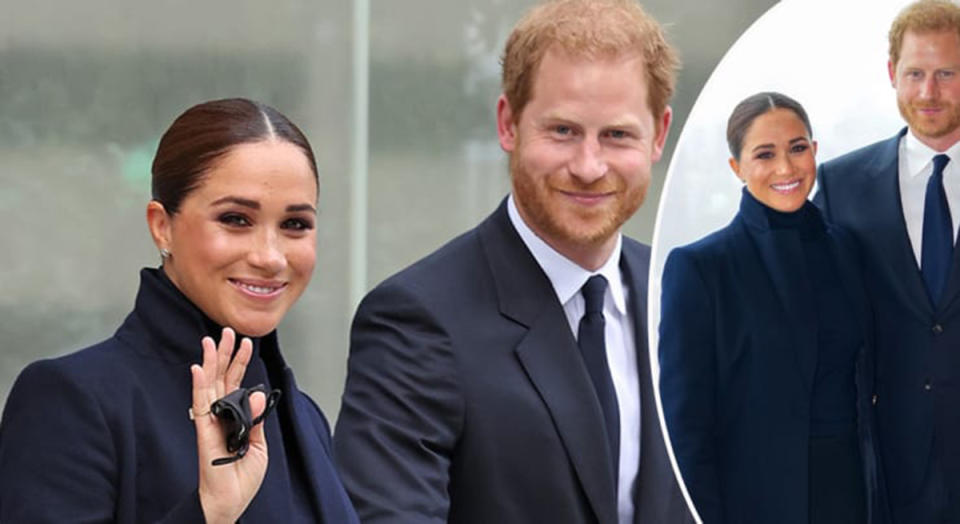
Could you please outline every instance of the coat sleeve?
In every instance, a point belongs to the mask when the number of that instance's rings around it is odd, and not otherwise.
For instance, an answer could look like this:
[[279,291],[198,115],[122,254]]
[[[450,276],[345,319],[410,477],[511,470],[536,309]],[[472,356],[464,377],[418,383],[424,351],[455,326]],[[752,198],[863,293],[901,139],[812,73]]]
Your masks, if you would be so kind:
[[[17,379],[8,398],[0,427],[0,503],[0,522],[52,523],[57,522],[114,522],[122,517],[118,514],[120,471],[121,465],[116,445],[119,438],[104,408],[103,397],[95,391],[99,386],[81,378],[75,362],[58,359],[37,362],[27,367]],[[201,522],[204,516],[195,490],[172,507],[161,522]]]
[[115,448],[100,404],[91,392],[80,384],[69,371],[54,360],[37,362],[29,366],[20,374],[9,395],[0,427],[0,510],[0,522],[64,522],[68,521],[105,522],[114,520],[118,472]]
[[387,283],[374,290],[360,305],[352,327],[347,380],[340,413],[334,434],[335,457],[344,483],[362,522],[446,522],[450,504],[448,490],[451,460],[463,422],[463,406],[449,337],[436,317],[414,293],[400,285]]
[[716,355],[715,306],[702,274],[691,252],[684,247],[671,251],[666,262],[662,279],[661,319],[659,330],[660,390],[664,415],[672,446],[683,480],[696,509],[705,524],[722,523],[723,510],[719,487],[717,445],[715,436],[717,432]]

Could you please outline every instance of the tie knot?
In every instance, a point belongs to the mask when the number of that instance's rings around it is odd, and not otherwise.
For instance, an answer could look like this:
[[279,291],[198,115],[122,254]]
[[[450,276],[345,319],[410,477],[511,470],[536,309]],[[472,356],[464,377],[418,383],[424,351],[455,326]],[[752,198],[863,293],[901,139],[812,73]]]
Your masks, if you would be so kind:
[[594,313],[602,313],[604,296],[608,283],[606,279],[601,275],[594,275],[588,279],[581,289],[582,294],[585,302],[585,313],[589,314]]
[[942,175],[944,168],[948,164],[950,160],[949,156],[942,154],[938,154],[932,159],[933,165],[933,169],[932,176]]

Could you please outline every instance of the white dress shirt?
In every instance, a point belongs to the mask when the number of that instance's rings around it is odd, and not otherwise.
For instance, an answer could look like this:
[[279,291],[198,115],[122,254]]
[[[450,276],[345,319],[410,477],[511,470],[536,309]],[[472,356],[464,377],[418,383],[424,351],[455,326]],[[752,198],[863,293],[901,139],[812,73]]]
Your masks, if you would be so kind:
[[[591,276],[598,274],[603,275],[609,284],[604,297],[605,341],[607,360],[618,401],[620,424],[620,447],[618,475],[618,512],[620,524],[632,523],[634,514],[633,485],[639,468],[640,440],[640,395],[634,327],[627,308],[629,290],[625,287],[619,265],[623,238],[618,232],[615,250],[601,268],[593,272],[586,270],[557,252],[533,232],[520,216],[512,195],[508,199],[508,213],[512,224],[550,281],[561,304],[574,337],[578,335],[580,321],[584,313],[585,305],[580,289]],[[604,444],[597,442],[598,448]]]
[[[939,153],[923,143],[913,135],[912,131],[908,131],[900,141],[899,150],[899,189],[904,219],[918,268],[921,267],[924,207],[927,181],[932,174],[932,159]],[[953,225],[953,238],[956,239],[960,217],[960,141],[942,153],[951,157],[943,172],[943,182]]]

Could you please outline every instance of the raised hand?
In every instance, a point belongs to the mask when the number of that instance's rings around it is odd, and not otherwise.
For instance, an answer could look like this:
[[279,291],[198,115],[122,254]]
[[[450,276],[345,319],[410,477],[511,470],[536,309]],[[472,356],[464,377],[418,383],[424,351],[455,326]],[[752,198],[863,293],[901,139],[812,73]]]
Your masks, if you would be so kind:
[[[228,465],[212,466],[213,459],[232,455],[227,450],[223,433],[217,420],[209,411],[212,403],[239,387],[252,354],[252,341],[244,337],[231,363],[231,355],[235,346],[235,332],[229,328],[224,328],[218,346],[209,336],[202,339],[203,364],[191,366],[193,386],[193,411],[196,430],[199,462],[199,499],[207,523],[234,522],[239,518],[259,489],[266,471],[268,460],[267,446],[262,423],[255,426],[250,432],[248,453],[241,459]],[[264,393],[256,392],[249,397],[253,417],[257,416],[265,409],[266,399]]]

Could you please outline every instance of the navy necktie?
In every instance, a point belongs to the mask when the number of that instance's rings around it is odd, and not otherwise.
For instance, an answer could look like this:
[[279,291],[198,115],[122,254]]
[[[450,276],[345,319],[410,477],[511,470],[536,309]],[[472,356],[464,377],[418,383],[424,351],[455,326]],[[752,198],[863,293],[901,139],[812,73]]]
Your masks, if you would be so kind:
[[617,398],[607,360],[605,345],[603,307],[604,297],[608,283],[602,275],[596,275],[589,278],[581,289],[585,304],[585,312],[580,322],[578,333],[578,344],[587,369],[598,397],[605,424],[606,432],[609,444],[615,482],[618,475],[619,457],[619,414]]
[[927,183],[924,208],[921,261],[921,272],[933,305],[937,306],[944,290],[949,273],[952,260],[954,247],[952,221],[943,183],[943,169],[950,160],[947,155],[940,154],[933,157],[933,171]]

